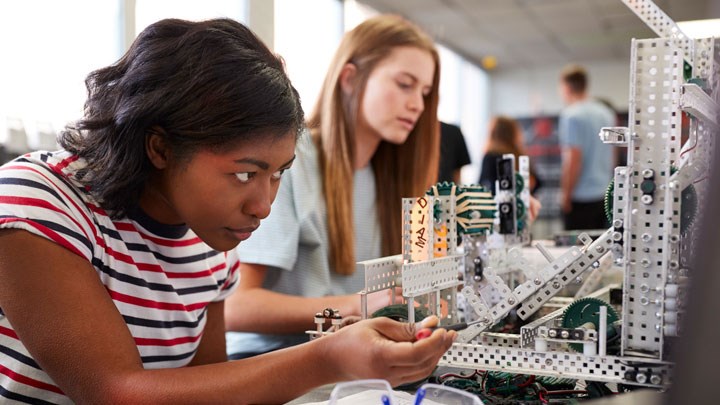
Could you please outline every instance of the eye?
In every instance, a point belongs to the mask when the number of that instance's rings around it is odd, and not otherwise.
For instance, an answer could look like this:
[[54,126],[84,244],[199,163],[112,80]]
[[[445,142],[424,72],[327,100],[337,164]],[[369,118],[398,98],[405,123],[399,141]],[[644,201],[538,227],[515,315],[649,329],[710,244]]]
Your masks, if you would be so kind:
[[253,178],[255,174],[254,172],[242,172],[234,174],[241,183],[245,183],[249,182],[249,180]]
[[397,84],[401,89],[407,90],[412,88],[412,84],[411,83],[407,83],[400,81],[398,81]]
[[280,180],[282,176],[287,169],[282,169],[277,171],[272,174],[272,178],[276,180]]

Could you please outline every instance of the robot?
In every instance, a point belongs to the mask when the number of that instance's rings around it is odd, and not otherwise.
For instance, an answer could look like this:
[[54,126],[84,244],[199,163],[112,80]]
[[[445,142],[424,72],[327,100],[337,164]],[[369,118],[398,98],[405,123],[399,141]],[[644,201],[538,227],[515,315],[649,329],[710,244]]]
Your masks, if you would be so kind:
[[[464,321],[469,325],[439,364],[455,368],[601,382],[630,386],[662,388],[670,385],[673,368],[672,351],[681,330],[689,281],[693,272],[689,265],[697,244],[695,213],[703,211],[714,141],[711,130],[718,130],[717,114],[720,90],[720,38],[691,39],[686,37],[672,20],[650,0],[623,0],[660,38],[632,40],[628,127],[603,128],[598,136],[607,144],[627,146],[627,166],[616,168],[606,196],[606,212],[613,225],[593,241],[586,233],[578,237],[582,245],[572,247],[556,258],[539,246],[548,263],[533,267],[522,256],[518,247],[529,241],[525,209],[529,204],[527,157],[520,157],[517,174],[513,155],[505,155],[498,167],[500,175],[494,195],[478,186],[461,187],[447,182],[433,187],[427,195],[403,200],[403,254],[359,263],[358,269],[366,274],[366,289],[360,294],[364,304],[367,293],[400,287],[407,302],[407,321],[414,322],[417,303],[441,317],[441,326]],[[535,319],[531,319],[566,286],[584,275],[586,280],[572,303]],[[608,286],[594,291],[606,255],[613,255],[612,263],[623,270],[623,287]],[[516,333],[494,332],[490,329],[511,314],[529,322]],[[688,119],[687,131],[683,131],[682,116]],[[611,305],[610,294],[614,294],[619,305]]]

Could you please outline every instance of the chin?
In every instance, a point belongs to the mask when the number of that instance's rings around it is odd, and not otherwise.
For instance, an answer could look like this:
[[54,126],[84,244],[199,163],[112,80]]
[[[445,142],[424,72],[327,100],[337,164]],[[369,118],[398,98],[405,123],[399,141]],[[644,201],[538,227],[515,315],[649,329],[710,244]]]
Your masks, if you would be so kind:
[[384,138],[385,141],[392,144],[396,145],[400,145],[404,144],[407,140],[409,136],[409,133],[405,133],[401,134],[391,134],[391,135]]
[[239,245],[239,241],[235,239],[224,237],[209,237],[206,235],[197,235],[204,243],[210,247],[215,250],[224,252],[229,251],[235,248]]

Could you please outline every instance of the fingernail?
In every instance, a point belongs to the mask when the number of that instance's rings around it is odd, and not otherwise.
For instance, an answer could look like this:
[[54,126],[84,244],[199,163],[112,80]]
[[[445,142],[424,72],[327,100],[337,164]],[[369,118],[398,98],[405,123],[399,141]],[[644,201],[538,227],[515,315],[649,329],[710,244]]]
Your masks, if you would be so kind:
[[430,327],[429,326],[431,320],[429,317],[425,317],[418,325],[422,328]]

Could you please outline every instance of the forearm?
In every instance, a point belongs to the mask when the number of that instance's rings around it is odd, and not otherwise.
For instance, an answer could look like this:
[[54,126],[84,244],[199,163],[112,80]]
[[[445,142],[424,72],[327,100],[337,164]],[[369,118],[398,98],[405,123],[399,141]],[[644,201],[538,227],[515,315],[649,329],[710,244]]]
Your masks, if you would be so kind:
[[254,288],[235,292],[233,297],[226,305],[225,317],[227,330],[238,331],[249,331],[261,333],[287,334],[296,333],[302,333],[307,330],[315,328],[314,315],[326,308],[338,309],[342,316],[359,315],[360,298],[357,294],[340,296],[314,297],[305,297],[282,294],[261,288]]
[[303,394],[314,387],[338,381],[343,377],[332,365],[332,360],[325,355],[322,343],[318,340],[303,345],[244,360],[176,369],[150,370],[137,370],[128,374],[108,376],[109,381],[98,397],[86,398],[72,398],[78,402],[178,404],[185,403],[238,403],[243,404],[284,403]]

